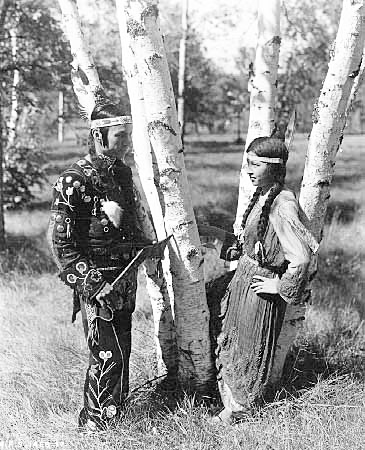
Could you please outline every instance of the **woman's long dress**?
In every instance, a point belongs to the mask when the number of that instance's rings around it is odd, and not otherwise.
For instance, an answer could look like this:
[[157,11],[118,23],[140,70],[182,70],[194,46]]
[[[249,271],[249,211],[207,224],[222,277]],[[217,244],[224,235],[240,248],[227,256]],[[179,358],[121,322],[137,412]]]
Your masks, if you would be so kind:
[[[266,257],[262,267],[256,262],[255,245],[257,241],[257,227],[265,197],[259,200],[253,208],[248,218],[241,238],[242,252],[235,274],[229,284],[221,303],[222,328],[217,340],[216,361],[218,373],[218,385],[224,406],[235,412],[240,412],[261,401],[271,386],[271,373],[275,356],[276,345],[283,321],[287,303],[299,302],[306,282],[306,273],[310,257],[310,249],[316,252],[316,243],[312,237],[299,220],[298,204],[292,192],[284,189],[275,199],[271,208],[267,230],[263,244]],[[279,294],[257,294],[250,288],[255,274],[267,277],[280,277]]]

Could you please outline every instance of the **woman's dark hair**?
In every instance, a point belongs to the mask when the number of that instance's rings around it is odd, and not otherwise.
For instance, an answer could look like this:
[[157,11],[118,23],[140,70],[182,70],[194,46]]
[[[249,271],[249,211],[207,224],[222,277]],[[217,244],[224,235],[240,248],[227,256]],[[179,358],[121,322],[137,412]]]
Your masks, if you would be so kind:
[[[125,109],[117,105],[106,99],[103,101],[101,101],[95,106],[91,115],[91,120],[103,119],[110,118],[123,115],[127,115],[129,112],[122,110]],[[101,127],[100,130],[104,146],[108,146],[108,127]],[[92,133],[90,133],[89,140],[90,148],[92,147],[93,141]]]
[[[277,196],[283,188],[286,172],[286,163],[288,159],[288,151],[284,141],[277,137],[260,137],[253,140],[247,149],[247,152],[251,152],[258,156],[264,157],[279,158],[283,160],[283,164],[274,163],[269,165],[269,171],[272,176],[274,183],[267,198],[262,210],[258,225],[258,241],[263,243],[269,220],[269,215],[272,204]],[[242,227],[244,227],[250,213],[257,201],[261,192],[259,187],[255,192],[244,214],[242,222]],[[257,256],[261,266],[264,263],[265,257],[260,251]]]

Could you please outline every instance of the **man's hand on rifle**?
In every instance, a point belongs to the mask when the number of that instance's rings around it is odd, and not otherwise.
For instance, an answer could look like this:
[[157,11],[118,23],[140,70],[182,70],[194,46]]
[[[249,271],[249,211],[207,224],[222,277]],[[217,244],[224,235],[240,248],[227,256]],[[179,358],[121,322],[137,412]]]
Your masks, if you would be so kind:
[[106,283],[105,285],[99,293],[95,297],[101,308],[105,308],[109,307],[113,310],[115,310],[115,308],[113,304],[112,297],[114,296],[113,287],[110,283]]

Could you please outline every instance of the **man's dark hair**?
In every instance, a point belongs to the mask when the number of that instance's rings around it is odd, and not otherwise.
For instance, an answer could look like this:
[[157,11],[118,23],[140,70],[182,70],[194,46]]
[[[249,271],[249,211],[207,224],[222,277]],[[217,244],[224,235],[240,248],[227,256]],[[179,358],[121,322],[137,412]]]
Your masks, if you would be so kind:
[[[113,103],[110,101],[105,100],[102,102],[97,103],[91,115],[91,120],[104,119],[115,117],[118,116],[127,115],[130,113],[126,109]],[[108,146],[108,127],[101,127],[100,130],[104,146]],[[92,140],[92,135],[90,132],[90,137]]]

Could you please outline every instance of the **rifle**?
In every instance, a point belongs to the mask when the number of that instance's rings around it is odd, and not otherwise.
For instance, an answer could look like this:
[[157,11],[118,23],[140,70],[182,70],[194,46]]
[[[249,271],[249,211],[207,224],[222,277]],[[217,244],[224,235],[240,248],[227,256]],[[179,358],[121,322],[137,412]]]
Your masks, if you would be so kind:
[[161,257],[169,240],[173,236],[171,235],[164,239],[152,244],[146,246],[139,250],[136,255],[111,284],[113,287],[122,279],[132,270],[139,266],[146,258]]
[[[112,287],[114,287],[133,270],[137,268],[146,258],[151,258],[155,257],[162,258],[165,248],[168,242],[172,235],[171,235],[166,238],[153,244],[147,245],[138,251],[136,255],[130,262],[115,279],[111,284]],[[113,320],[114,314],[114,307],[106,303],[104,307],[97,307],[95,314],[95,318],[99,318],[105,321],[109,322]]]

